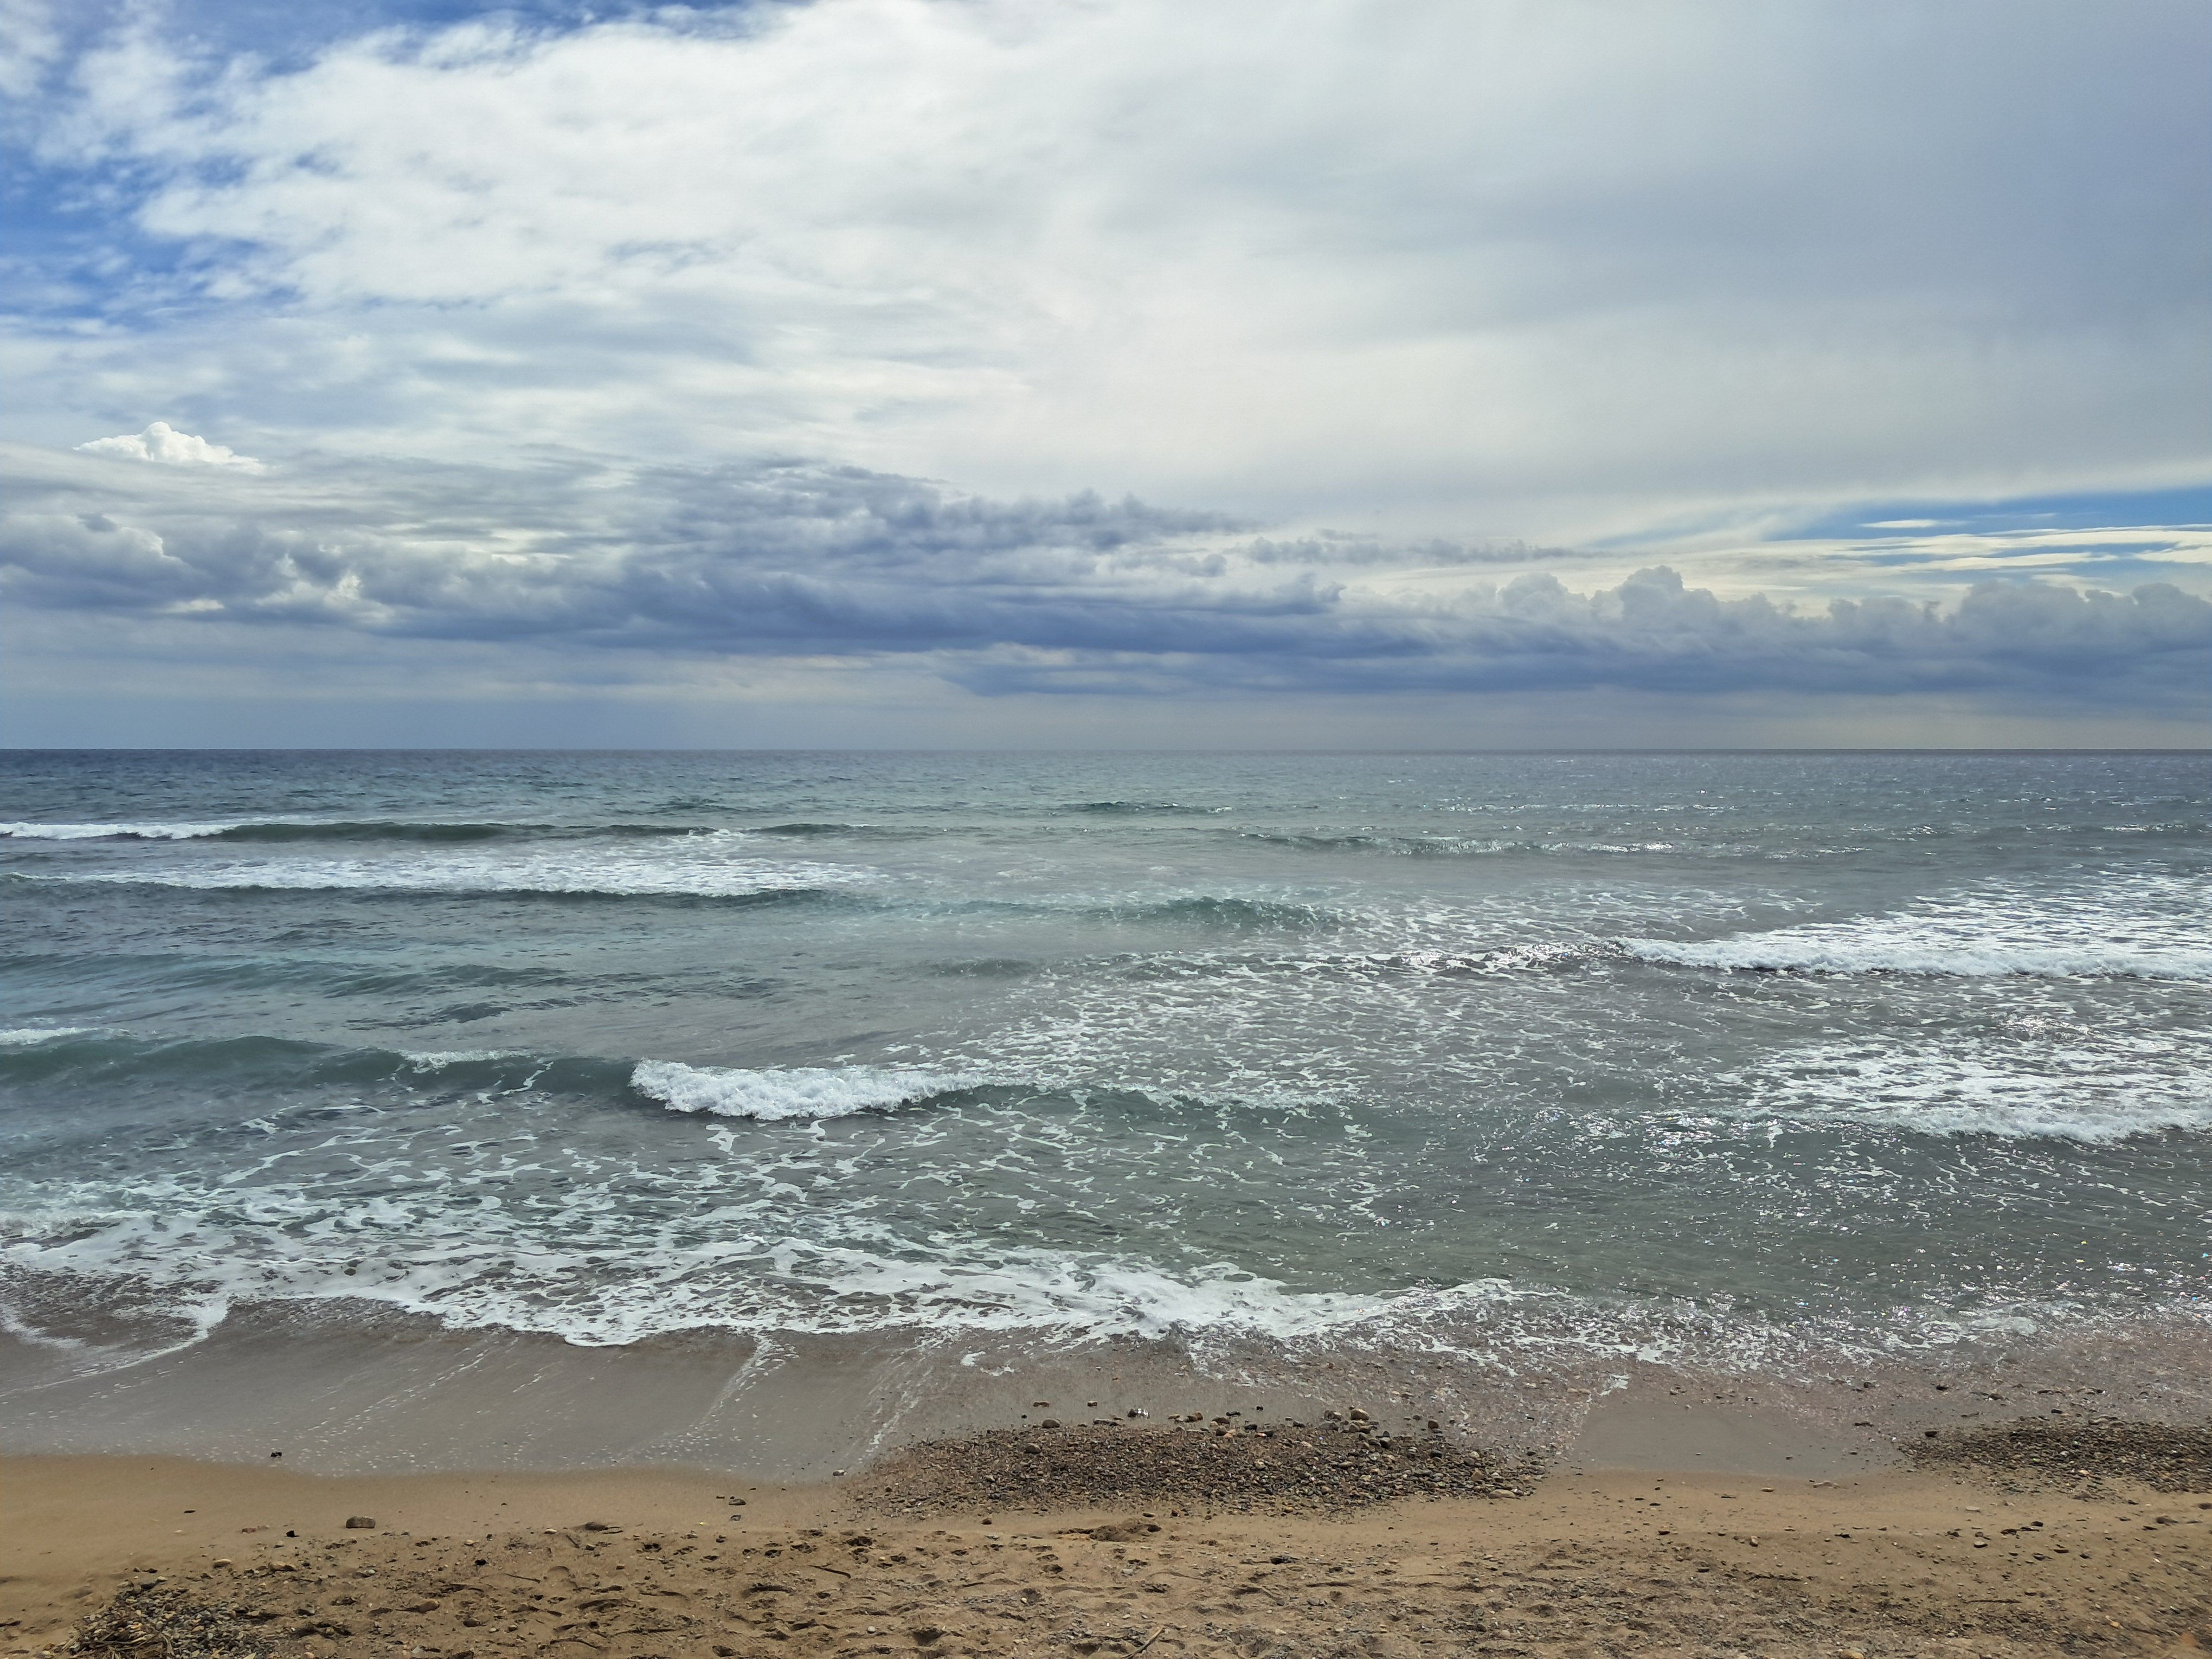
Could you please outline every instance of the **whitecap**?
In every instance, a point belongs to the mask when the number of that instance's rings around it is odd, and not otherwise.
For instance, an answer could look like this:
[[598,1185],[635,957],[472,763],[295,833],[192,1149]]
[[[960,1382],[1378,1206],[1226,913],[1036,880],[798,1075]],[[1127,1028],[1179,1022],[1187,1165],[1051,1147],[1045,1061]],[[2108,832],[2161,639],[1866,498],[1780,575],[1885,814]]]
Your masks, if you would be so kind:
[[861,1066],[781,1068],[758,1070],[696,1067],[678,1061],[640,1062],[631,1078],[635,1089],[673,1110],[764,1121],[823,1120],[894,1109],[966,1086],[969,1080],[957,1075],[905,1069]]
[[216,836],[244,826],[238,821],[197,822],[34,823],[35,822],[0,822],[0,838],[63,841],[113,839],[185,841]]
[[808,861],[767,860],[728,855],[719,838],[702,836],[696,841],[719,844],[648,851],[592,848],[525,854],[485,852],[410,854],[351,858],[274,857],[161,865],[145,863],[18,878],[63,883],[128,884],[199,890],[336,891],[459,894],[508,893],[586,896],[677,896],[737,898],[849,886],[871,878],[871,872]]
[[1755,1115],[1802,1121],[1847,1121],[1942,1135],[1983,1134],[2005,1139],[2107,1142],[2161,1131],[2212,1129],[2212,1068],[2206,1066],[2208,1042],[2172,1036],[2023,1047],[1984,1041],[1826,1042],[1775,1056],[1757,1071],[1722,1074],[1717,1083],[1747,1090]]
[[1619,943],[1628,957],[1656,964],[1742,970],[1841,975],[1878,973],[1939,976],[2124,977],[2190,981],[2212,980],[2212,902],[2201,884],[2162,878],[2136,878],[2040,890],[1996,884],[1889,915],[1805,924],[1699,941],[1628,939]]

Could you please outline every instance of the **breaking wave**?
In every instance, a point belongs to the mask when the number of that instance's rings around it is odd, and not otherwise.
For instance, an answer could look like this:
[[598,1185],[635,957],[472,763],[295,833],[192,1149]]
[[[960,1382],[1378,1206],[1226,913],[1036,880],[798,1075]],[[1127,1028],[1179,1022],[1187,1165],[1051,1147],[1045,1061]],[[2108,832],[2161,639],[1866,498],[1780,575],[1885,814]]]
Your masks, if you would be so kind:
[[1805,924],[1691,943],[1636,938],[1621,941],[1622,951],[1644,963],[1730,970],[1838,975],[1887,974],[1945,976],[2124,977],[2203,981],[2212,975],[2212,898],[2199,884],[2145,877],[2081,891],[2027,894],[1994,886],[1889,915]]
[[817,1121],[895,1109],[969,1086],[970,1079],[923,1071],[861,1066],[778,1068],[762,1070],[700,1067],[673,1061],[642,1061],[635,1068],[630,1084],[638,1092],[676,1111],[772,1121],[798,1119]]

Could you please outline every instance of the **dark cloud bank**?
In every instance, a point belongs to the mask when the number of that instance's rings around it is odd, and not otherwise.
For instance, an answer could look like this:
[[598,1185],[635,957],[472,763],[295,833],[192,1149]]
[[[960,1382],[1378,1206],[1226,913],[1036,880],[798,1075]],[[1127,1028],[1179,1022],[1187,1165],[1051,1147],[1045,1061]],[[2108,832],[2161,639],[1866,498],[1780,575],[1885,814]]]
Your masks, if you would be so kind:
[[[18,449],[0,536],[0,596],[15,609],[329,628],[361,635],[752,657],[929,657],[944,678],[981,692],[1152,692],[1200,687],[1351,691],[1627,689],[1661,692],[1887,693],[2008,690],[2111,706],[2185,707],[2212,671],[2212,604],[2162,583],[2118,594],[2019,581],[1977,585],[1953,608],[1891,598],[1794,608],[1689,588],[1669,569],[1644,569],[1613,587],[1578,594],[1547,573],[1465,578],[1409,596],[1372,585],[1375,550],[1265,542],[1227,518],[1081,495],[1057,501],[984,501],[915,480],[796,460],[711,469],[615,470],[564,460],[534,471],[308,459],[261,474]],[[1528,550],[1406,549],[1407,566],[1533,562]]]

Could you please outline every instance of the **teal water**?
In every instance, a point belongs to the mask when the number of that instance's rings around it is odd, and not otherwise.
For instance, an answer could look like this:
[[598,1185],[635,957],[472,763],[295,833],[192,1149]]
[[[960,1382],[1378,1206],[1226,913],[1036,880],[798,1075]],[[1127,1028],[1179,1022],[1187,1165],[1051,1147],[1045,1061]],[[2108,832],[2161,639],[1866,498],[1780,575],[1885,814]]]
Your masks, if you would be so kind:
[[2172,754],[1352,757],[12,753],[0,759],[0,1300],[13,1329],[64,1340],[144,1326],[208,1330],[246,1303],[371,1304],[605,1344],[685,1329],[1258,1333],[1407,1339],[1444,1349],[1534,1341],[1644,1346],[1692,1322],[1709,1341],[1908,1346],[2120,1311],[2203,1316],[2212,1285],[2212,761]]

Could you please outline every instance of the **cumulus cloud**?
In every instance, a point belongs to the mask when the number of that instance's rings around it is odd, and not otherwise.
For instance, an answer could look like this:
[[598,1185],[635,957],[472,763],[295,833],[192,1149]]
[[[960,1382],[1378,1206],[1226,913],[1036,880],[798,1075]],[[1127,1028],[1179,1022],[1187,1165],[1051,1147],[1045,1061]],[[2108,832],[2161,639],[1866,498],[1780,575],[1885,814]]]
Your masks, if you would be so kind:
[[157,419],[141,432],[101,438],[76,446],[82,453],[178,465],[204,465],[259,471],[262,463],[197,435],[179,431]]
[[944,679],[985,693],[1238,688],[1343,691],[1541,690],[1606,686],[1661,692],[1787,691],[1866,694],[2002,690],[2163,705],[2196,695],[2212,662],[2212,604],[2158,583],[2124,594],[2027,583],[1981,583],[1954,606],[1881,597],[1804,607],[1716,595],[1659,568],[1581,592],[1542,571],[1498,581],[1464,567],[1456,584],[1407,595],[1330,565],[1325,543],[1304,563],[1223,515],[1162,509],[1133,499],[991,500],[913,478],[801,461],[639,469],[571,458],[529,470],[329,460],[279,475],[145,471],[122,489],[94,463],[18,451],[0,537],[0,596],[20,609],[340,629],[352,636],[538,643],[701,657],[922,659]]

